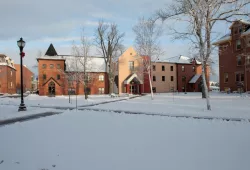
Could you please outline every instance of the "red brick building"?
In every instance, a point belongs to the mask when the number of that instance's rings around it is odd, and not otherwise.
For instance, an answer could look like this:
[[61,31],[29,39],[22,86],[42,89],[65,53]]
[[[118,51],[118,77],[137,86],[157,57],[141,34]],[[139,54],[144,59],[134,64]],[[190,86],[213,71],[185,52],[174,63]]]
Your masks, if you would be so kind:
[[[201,62],[193,58],[185,57],[186,56],[181,56],[179,57],[175,57],[168,59],[168,62],[171,63],[175,63],[176,65],[177,85],[177,91],[180,92],[201,92],[202,90],[202,67]],[[210,71],[209,66],[207,66],[206,71],[206,78],[208,89],[209,87],[209,73]]]
[[[34,73],[29,70],[26,66],[23,66],[23,92],[30,91],[34,90],[32,88],[32,82],[34,77]],[[21,71],[20,64],[15,64],[16,72],[16,87],[17,93],[20,93],[21,91]]]
[[239,20],[234,22],[230,27],[230,32],[213,44],[219,46],[219,71],[220,91],[226,91],[230,89],[232,91],[239,91],[241,88],[245,91],[250,91],[250,21]]
[[82,59],[84,57],[79,57],[64,55],[58,55],[55,49],[51,43],[44,57],[37,58],[38,64],[38,80],[39,84],[38,87],[39,91],[39,95],[66,95],[70,93],[73,94],[84,94],[84,82],[83,78],[87,78],[87,86],[86,90],[87,90],[89,94],[108,94],[108,79],[107,74],[105,71],[105,67],[104,58],[100,57],[88,57],[88,63],[86,67],[86,73],[85,77],[83,72],[84,68],[79,59]]
[[14,65],[14,61],[10,59],[10,58],[3,54],[0,54],[0,93],[7,93],[12,94],[16,93],[16,70]]

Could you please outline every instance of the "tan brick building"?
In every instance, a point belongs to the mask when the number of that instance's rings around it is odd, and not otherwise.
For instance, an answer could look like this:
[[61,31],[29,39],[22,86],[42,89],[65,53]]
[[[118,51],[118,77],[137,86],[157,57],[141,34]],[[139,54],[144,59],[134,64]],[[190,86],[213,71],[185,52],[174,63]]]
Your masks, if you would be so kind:
[[[82,78],[84,77],[83,70],[83,65],[79,64],[79,59],[74,56],[62,55],[58,55],[55,49],[51,43],[44,57],[37,58],[38,64],[38,81],[39,95],[57,95],[78,94],[84,94],[84,82]],[[107,74],[105,71],[105,67],[104,58],[100,57],[89,57],[87,72],[87,76],[88,82],[86,90],[89,94],[108,94],[108,79]]]
[[0,54],[0,93],[7,93],[12,94],[16,93],[16,70],[14,65],[14,61],[12,60],[7,56],[3,54]]
[[[26,67],[28,66],[23,66],[23,92],[30,91],[32,91],[32,82],[34,78],[34,73],[29,70],[30,69]],[[17,93],[20,93],[21,89],[21,71],[20,64],[15,64],[16,72],[16,87]]]
[[221,91],[226,91],[230,89],[232,91],[238,91],[242,88],[245,91],[250,91],[250,21],[239,20],[234,22],[233,22],[229,29],[230,29],[229,33],[222,37],[217,41],[213,44],[219,46],[219,81]]

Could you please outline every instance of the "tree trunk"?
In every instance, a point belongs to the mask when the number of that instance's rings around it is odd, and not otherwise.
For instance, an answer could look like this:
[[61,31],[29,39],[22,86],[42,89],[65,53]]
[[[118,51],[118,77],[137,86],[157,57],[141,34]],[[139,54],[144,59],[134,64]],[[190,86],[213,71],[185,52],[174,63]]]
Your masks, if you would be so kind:
[[89,99],[88,98],[88,95],[87,88],[84,84],[84,90],[85,100]]
[[205,96],[207,105],[207,110],[211,110],[211,108],[209,96],[208,89],[206,81],[206,77],[205,68],[206,66],[203,61],[202,66],[202,77],[204,92]]
[[148,71],[148,74],[150,86],[151,98],[151,100],[153,100],[153,96],[152,83],[151,78],[150,71]]
[[[205,83],[202,77],[202,98],[206,98],[205,89],[204,83],[205,85],[206,83],[206,81]],[[207,70],[205,66],[204,68],[205,72],[204,70],[205,74],[206,76],[206,70]],[[202,65],[202,67],[203,67],[203,66]],[[203,78],[203,75],[202,76]]]

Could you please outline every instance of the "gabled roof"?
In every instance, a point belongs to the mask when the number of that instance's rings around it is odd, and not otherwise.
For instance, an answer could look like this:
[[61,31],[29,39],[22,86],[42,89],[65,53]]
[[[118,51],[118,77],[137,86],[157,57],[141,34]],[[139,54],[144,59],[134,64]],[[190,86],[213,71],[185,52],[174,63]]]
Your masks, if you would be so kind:
[[13,60],[9,57],[4,54],[0,54],[0,65],[4,65],[10,67],[15,70],[16,70],[14,64],[14,60]]
[[52,43],[51,43],[46,53],[45,54],[45,55],[50,56],[57,56],[57,53]]
[[60,87],[61,85],[52,77],[51,77],[44,83],[43,83],[42,87],[43,86],[49,82],[50,80],[54,80],[52,81],[56,82],[56,85],[57,83]]
[[138,83],[143,84],[143,83],[138,77],[136,73],[134,73],[130,75],[124,80],[124,84],[130,84],[130,83],[132,80]]

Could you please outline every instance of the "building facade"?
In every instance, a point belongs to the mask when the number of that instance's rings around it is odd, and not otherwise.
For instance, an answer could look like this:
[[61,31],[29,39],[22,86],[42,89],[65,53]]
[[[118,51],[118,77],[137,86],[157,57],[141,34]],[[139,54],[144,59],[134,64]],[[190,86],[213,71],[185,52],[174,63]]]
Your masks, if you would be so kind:
[[221,91],[228,91],[229,89],[232,91],[240,91],[238,90],[250,91],[250,21],[240,20],[233,22],[229,29],[230,29],[230,33],[227,34],[213,44],[219,46],[219,81]]
[[[78,57],[66,55],[58,55],[55,49],[51,43],[44,57],[37,58],[38,64],[38,83],[39,95],[43,95],[52,96],[57,95],[80,94],[84,94],[86,90],[88,94],[108,94],[108,79],[107,74],[105,71],[105,67],[104,58],[100,57],[88,57],[88,61],[85,65],[81,64],[84,59],[83,57]],[[82,70],[86,70],[85,72]]]
[[16,93],[16,71],[14,63],[14,61],[5,55],[4,54],[0,54],[0,93],[5,93],[12,94]]
[[[200,62],[194,58],[190,58],[185,56],[177,56],[166,60],[168,61],[168,62],[176,65],[176,75],[177,79],[176,84],[177,82],[177,89],[175,89],[179,92],[201,92],[202,90],[202,67],[201,62]],[[209,89],[209,80],[210,70],[209,66],[207,66],[205,76],[206,74],[206,82]]]
[[[24,65],[23,66],[23,92],[30,91],[34,90],[33,89],[32,83],[34,78],[34,73],[30,71],[28,67]],[[21,91],[21,71],[20,64],[15,64],[16,72],[16,89],[17,93],[20,93]]]
[[159,93],[163,93],[167,92],[176,91],[177,89],[177,75],[176,64],[167,62],[160,61],[152,64],[152,86],[153,92]]

